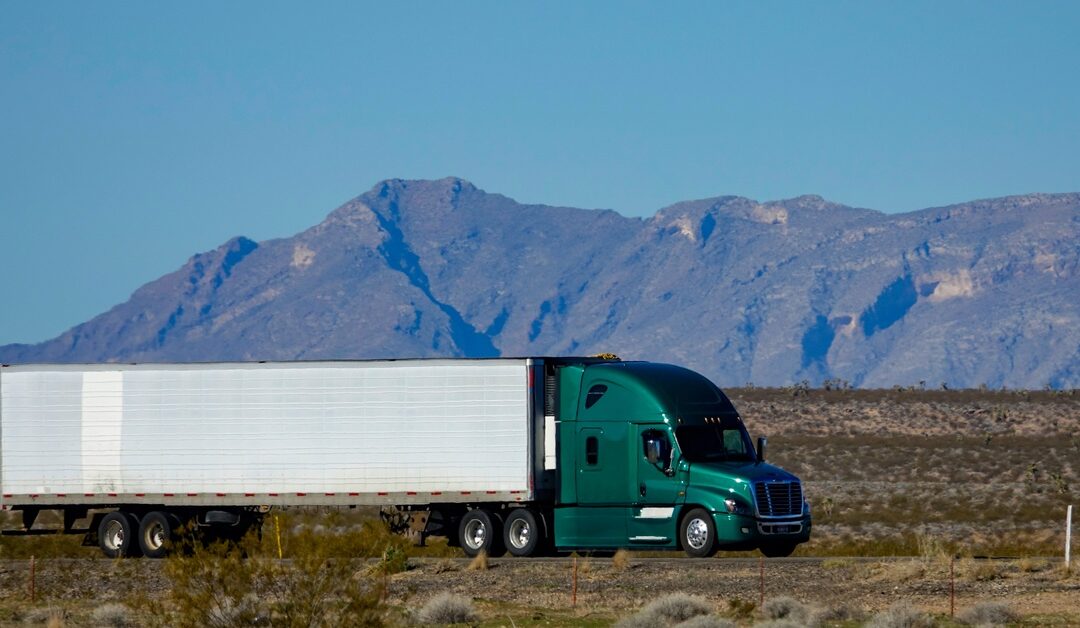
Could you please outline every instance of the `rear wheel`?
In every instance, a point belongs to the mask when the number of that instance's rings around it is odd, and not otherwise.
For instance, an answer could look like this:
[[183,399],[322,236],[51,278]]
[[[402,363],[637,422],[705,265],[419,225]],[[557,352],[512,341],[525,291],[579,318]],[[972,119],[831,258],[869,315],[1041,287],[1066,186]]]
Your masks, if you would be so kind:
[[526,508],[518,508],[513,510],[506,520],[504,539],[506,548],[511,555],[521,557],[533,556],[538,553],[544,542],[543,528],[537,516],[530,510]]
[[502,535],[502,522],[498,515],[479,509],[475,509],[468,512],[462,517],[459,527],[459,538],[460,544],[466,555],[472,557],[484,552],[491,557],[501,556],[505,551]]
[[708,557],[714,555],[717,549],[716,534],[716,525],[712,516],[702,508],[695,508],[686,513],[682,520],[679,531],[681,544],[685,552],[692,557]]
[[158,511],[154,511],[144,516],[140,524],[138,539],[140,548],[144,556],[151,558],[162,558],[168,553],[167,545],[173,541],[177,522],[168,514]]
[[107,558],[113,558],[138,556],[138,536],[139,522],[133,514],[116,511],[107,514],[101,519],[98,529],[98,545]]

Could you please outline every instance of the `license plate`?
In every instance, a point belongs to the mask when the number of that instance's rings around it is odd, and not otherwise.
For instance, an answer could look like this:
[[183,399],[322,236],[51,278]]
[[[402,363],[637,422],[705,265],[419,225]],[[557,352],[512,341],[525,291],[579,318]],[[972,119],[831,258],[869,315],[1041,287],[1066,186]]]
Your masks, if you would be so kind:
[[774,527],[775,533],[780,534],[786,534],[790,532],[790,526],[784,525],[779,525]]

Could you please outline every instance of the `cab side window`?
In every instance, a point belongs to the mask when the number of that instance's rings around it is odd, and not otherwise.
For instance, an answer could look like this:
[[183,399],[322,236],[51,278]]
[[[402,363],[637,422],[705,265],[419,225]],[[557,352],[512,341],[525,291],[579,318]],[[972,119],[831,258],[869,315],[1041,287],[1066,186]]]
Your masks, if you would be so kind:
[[589,436],[586,440],[585,446],[586,460],[586,464],[590,466],[596,466],[599,462],[599,455],[598,438],[594,436]]

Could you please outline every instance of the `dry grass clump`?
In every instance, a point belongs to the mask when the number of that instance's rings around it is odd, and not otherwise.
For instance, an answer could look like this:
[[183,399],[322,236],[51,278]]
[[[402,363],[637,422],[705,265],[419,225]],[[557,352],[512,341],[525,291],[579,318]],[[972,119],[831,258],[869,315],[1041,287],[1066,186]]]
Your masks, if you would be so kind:
[[866,625],[866,628],[932,628],[933,620],[925,613],[906,604],[898,604],[874,615]]
[[1026,573],[1033,573],[1043,571],[1049,566],[1045,559],[1040,559],[1025,557],[1016,562],[1019,572]]
[[489,562],[487,553],[482,550],[471,560],[467,567],[467,570],[474,571],[484,571],[489,569]]
[[458,570],[457,565],[451,559],[442,559],[432,567],[432,572],[439,574],[453,572]]
[[1018,616],[1007,604],[996,602],[980,602],[960,613],[959,620],[966,624],[980,626],[1003,626],[1018,620]]
[[116,603],[108,603],[94,609],[91,613],[91,619],[95,626],[99,626],[113,628],[125,628],[137,626],[138,622],[135,617],[133,611],[125,605]]
[[792,597],[786,596],[781,596],[769,599],[762,605],[762,611],[766,617],[771,620],[786,620],[795,622],[804,625],[810,625],[811,611],[808,607]]
[[50,628],[62,628],[66,623],[67,615],[64,609],[52,607],[30,609],[23,618],[24,623],[34,625],[44,625]]
[[728,602],[727,614],[737,620],[748,619],[753,616],[757,606],[754,602],[744,600],[740,598],[730,598]]
[[612,559],[612,565],[614,569],[621,571],[628,569],[632,566],[632,554],[627,550],[623,549],[619,549],[614,555]]
[[443,625],[448,624],[471,623],[477,620],[477,615],[470,599],[446,592],[434,597],[425,604],[416,615],[417,622],[424,624],[436,624]]
[[666,626],[681,623],[701,615],[709,615],[713,609],[706,601],[701,598],[681,593],[674,593],[659,598],[645,606],[636,614],[619,621],[616,625],[622,628],[650,628],[656,626]]
[[926,575],[927,569],[926,563],[920,560],[903,560],[901,561],[880,563],[878,572],[882,579],[892,582],[907,582],[920,579]]
[[974,581],[983,582],[993,580],[1002,576],[1002,566],[993,560],[976,560],[972,558],[966,558],[960,561],[958,572],[963,577]]
[[754,624],[755,628],[806,628],[811,625],[790,619],[774,619]]

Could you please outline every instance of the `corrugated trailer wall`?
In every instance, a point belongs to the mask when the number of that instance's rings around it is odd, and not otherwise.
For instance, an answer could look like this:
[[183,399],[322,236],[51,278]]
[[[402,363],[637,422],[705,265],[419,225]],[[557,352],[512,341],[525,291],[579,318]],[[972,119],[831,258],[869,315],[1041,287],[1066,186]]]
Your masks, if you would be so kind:
[[416,361],[201,364],[180,365],[8,366],[0,377],[0,479],[4,505],[91,502],[167,502],[254,504],[354,503],[418,503],[444,501],[528,500],[534,438],[527,360],[420,360]]

